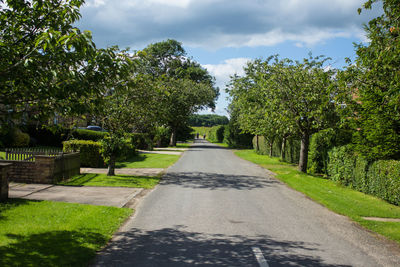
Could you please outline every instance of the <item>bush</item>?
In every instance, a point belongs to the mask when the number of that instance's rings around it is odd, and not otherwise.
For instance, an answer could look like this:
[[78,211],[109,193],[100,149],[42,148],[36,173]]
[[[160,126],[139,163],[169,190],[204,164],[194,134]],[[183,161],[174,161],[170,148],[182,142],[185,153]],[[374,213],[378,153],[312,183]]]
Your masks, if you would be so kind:
[[168,128],[164,127],[157,127],[156,130],[154,138],[154,142],[156,147],[168,147],[170,139],[170,131]]
[[222,143],[224,140],[225,126],[223,125],[217,125],[219,126],[214,126],[210,129],[208,138],[211,142],[215,142]]
[[368,161],[361,156],[354,152],[353,146],[349,145],[333,148],[329,153],[328,172],[329,178],[342,184],[353,188],[357,190],[380,198],[396,205],[400,205],[400,161],[390,160],[379,160],[369,164]]
[[132,144],[131,138],[116,137],[112,139],[110,136],[107,136],[100,141],[101,147],[100,152],[103,157],[104,158],[106,163],[109,163],[110,157],[113,153],[116,157],[115,160],[117,161],[121,161],[125,160],[134,155],[135,155],[135,148]]
[[42,126],[36,127],[35,125],[31,125],[27,127],[29,135],[35,140],[37,145],[44,146],[62,147],[63,145],[63,141],[66,141],[69,136],[69,134],[70,130],[59,126]]
[[153,148],[153,142],[151,137],[150,139],[150,135],[146,133],[132,133],[127,136],[131,139],[131,143],[134,148],[139,149],[148,150],[152,150]]
[[15,128],[10,131],[11,137],[11,147],[26,147],[28,146],[30,141],[30,137],[29,134],[25,133],[23,133],[20,129],[16,128]]
[[88,140],[72,140],[68,141],[63,141],[63,152],[80,152],[81,166],[84,167],[90,167],[94,168],[105,167],[105,163],[103,158],[100,152],[101,150],[101,144],[102,143]]
[[108,135],[108,133],[106,132],[102,132],[89,130],[83,129],[75,129],[72,131],[72,135],[73,139],[82,140],[86,140],[99,141],[103,139],[104,137]]
[[224,143],[228,143],[229,147],[238,148],[251,148],[252,146],[252,142],[254,135],[246,133],[242,133],[240,129],[232,122],[231,123],[231,120],[229,124],[225,126],[224,135]]

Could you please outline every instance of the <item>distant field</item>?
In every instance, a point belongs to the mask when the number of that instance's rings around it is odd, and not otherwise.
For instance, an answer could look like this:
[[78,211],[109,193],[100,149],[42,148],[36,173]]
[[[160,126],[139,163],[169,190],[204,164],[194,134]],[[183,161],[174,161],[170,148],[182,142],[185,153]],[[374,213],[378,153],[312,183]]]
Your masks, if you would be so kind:
[[207,137],[209,134],[210,129],[211,131],[211,127],[206,127],[202,126],[204,127],[190,127],[194,129],[195,130],[191,133],[195,134],[199,133],[200,136],[203,136],[205,133]]

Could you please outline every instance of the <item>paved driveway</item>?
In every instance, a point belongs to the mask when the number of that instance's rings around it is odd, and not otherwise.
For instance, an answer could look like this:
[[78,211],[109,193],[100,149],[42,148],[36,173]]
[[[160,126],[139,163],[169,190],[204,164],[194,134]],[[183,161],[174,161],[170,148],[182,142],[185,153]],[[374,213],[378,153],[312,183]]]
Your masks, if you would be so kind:
[[86,187],[72,186],[59,186],[44,184],[28,184],[10,183],[9,194],[9,198],[20,198],[34,200],[46,200],[66,202],[108,206],[122,207],[142,191],[141,188],[104,187],[92,187],[84,186]]

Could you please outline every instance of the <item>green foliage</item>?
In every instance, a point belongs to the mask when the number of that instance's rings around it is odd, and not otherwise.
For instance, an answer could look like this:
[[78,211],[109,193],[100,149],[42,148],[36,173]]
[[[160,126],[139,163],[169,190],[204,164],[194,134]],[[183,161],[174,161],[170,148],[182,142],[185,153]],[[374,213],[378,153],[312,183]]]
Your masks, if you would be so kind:
[[207,139],[208,139],[212,142],[218,143],[222,143],[224,141],[225,127],[224,125],[219,125],[217,126],[212,126],[210,130]]
[[137,149],[150,150],[152,150],[153,146],[153,142],[151,139],[149,134],[145,133],[131,133],[126,136],[130,137],[132,146]]
[[224,127],[224,142],[228,144],[229,147],[236,148],[250,148],[252,145],[252,141],[253,135],[248,133],[242,133],[242,131],[236,126],[232,123],[230,123]]
[[5,148],[6,147],[26,147],[28,146],[30,142],[30,138],[29,134],[22,132],[21,129],[17,128],[13,128],[9,130],[3,138]]
[[370,164],[361,156],[357,155],[349,144],[348,146],[337,147],[333,148],[329,153],[328,173],[330,178],[346,186],[349,186],[362,192],[376,196],[393,204],[400,205],[400,162],[393,160],[379,160]]
[[83,129],[76,129],[72,131],[72,137],[73,139],[82,140],[86,140],[99,141],[109,134],[106,132],[95,131]]
[[158,147],[167,147],[169,143],[170,139],[170,130],[166,127],[158,127],[157,126],[156,131],[154,138],[154,142],[157,148]]
[[199,127],[203,126],[210,127],[220,125],[225,125],[229,123],[229,119],[225,116],[218,115],[214,114],[208,114],[202,115],[198,114],[194,114],[189,117],[189,123],[187,123],[191,126],[195,126]]
[[[253,147],[257,154],[264,155],[271,155],[274,157],[281,157],[282,149],[282,138],[276,138],[273,143],[272,150],[271,154],[270,147],[270,142],[266,140],[266,138],[262,136],[258,136],[258,150],[257,147],[257,135],[253,139]],[[292,138],[288,138],[286,141],[286,146],[285,153],[284,157],[286,162],[297,164],[299,160],[300,141],[296,139]]]
[[102,147],[100,142],[98,142],[87,140],[72,140],[68,141],[63,141],[63,152],[80,152],[81,167],[85,167],[100,168],[105,166],[104,160],[100,151]]
[[118,161],[125,160],[130,157],[134,155],[135,155],[135,148],[132,144],[132,140],[124,137],[119,137],[113,136],[115,137],[106,136],[100,141],[101,147],[100,152],[104,159],[107,164],[109,164],[112,157],[116,157],[113,159]]
[[[352,114],[350,118],[355,132],[354,141],[357,145],[355,149],[371,161],[379,159],[400,159],[400,119],[400,90],[400,21],[398,15],[400,11],[400,2],[396,0],[383,0],[383,14],[371,20],[365,27],[366,34],[370,42],[356,45],[357,60],[351,63],[342,76],[343,87],[351,85],[347,102]],[[368,10],[376,0],[369,0],[362,6]]]

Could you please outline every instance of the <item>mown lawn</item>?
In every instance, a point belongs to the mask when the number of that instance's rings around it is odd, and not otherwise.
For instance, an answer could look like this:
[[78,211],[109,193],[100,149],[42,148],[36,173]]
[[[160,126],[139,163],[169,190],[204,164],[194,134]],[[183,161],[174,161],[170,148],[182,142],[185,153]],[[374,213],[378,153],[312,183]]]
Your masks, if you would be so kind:
[[180,155],[157,154],[143,154],[141,153],[125,161],[116,163],[116,168],[166,168],[170,166],[176,162],[180,157]]
[[335,212],[347,216],[368,229],[383,235],[400,243],[400,222],[381,222],[369,221],[362,218],[363,217],[400,218],[400,207],[388,203],[375,197],[341,186],[330,180],[305,174],[297,171],[297,167],[287,163],[280,162],[278,158],[271,158],[265,155],[258,155],[252,150],[241,150],[234,153],[242,158],[257,164],[277,174],[276,177],[294,189],[301,192]]
[[87,266],[88,262],[94,257],[96,252],[104,246],[119,227],[132,213],[131,209],[87,205],[45,201],[33,201],[18,199],[12,199],[5,203],[0,203],[0,266]]
[[0,159],[5,159],[6,154],[5,156],[6,153],[4,151],[0,151]]
[[77,175],[66,181],[60,182],[59,185],[80,186],[101,186],[124,187],[143,188],[150,189],[155,187],[160,181],[160,177],[156,176],[157,177],[145,176],[134,176],[124,175],[108,176],[105,174],[95,174],[87,173],[83,174]]

